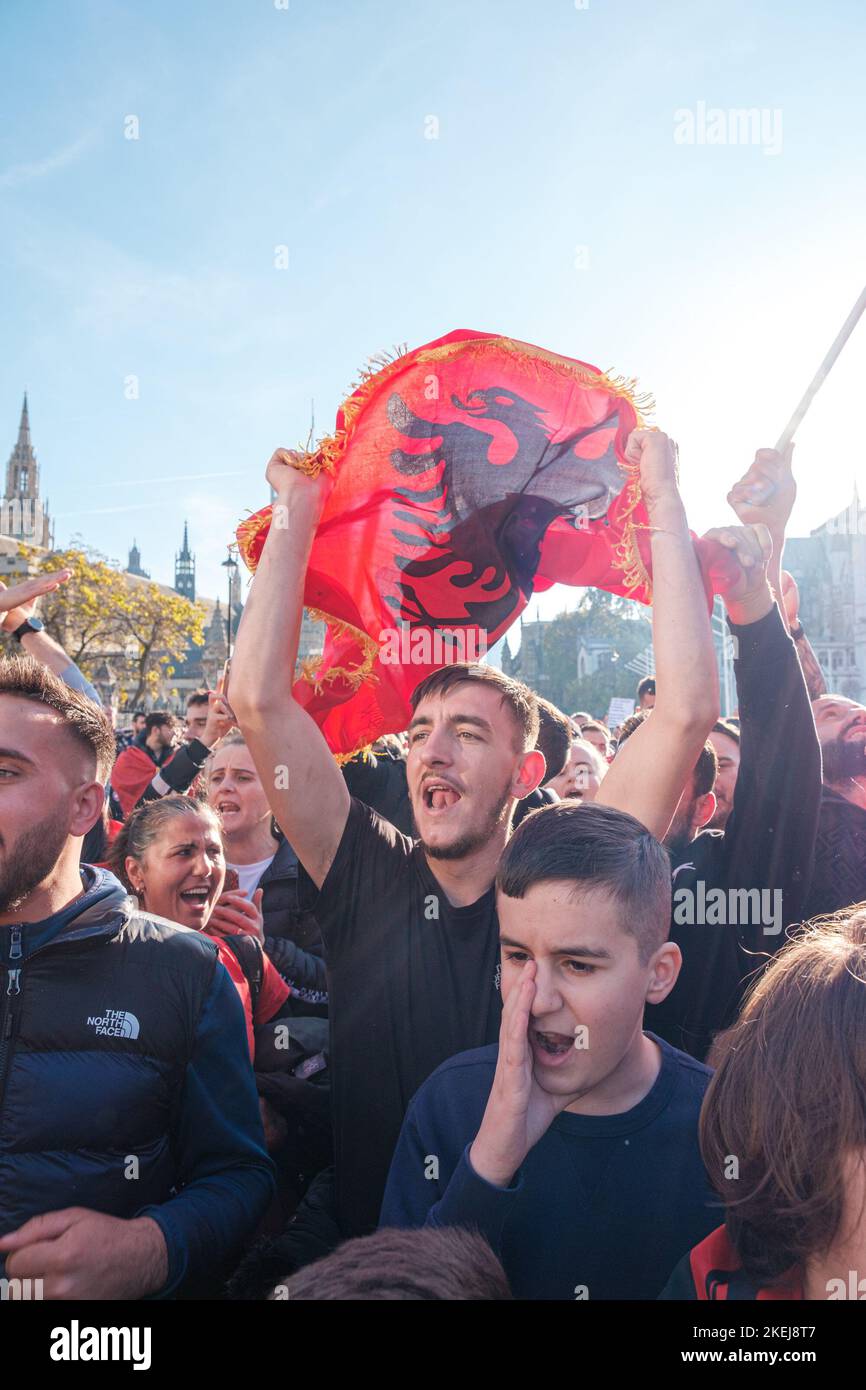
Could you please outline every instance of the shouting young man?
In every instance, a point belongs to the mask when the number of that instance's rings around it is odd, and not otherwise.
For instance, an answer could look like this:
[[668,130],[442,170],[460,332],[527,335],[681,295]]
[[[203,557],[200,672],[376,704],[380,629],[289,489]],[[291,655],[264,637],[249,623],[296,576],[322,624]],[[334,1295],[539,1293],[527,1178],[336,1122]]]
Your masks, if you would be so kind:
[[[433,674],[414,692],[406,777],[419,839],[414,842],[350,796],[321,732],[291,693],[310,547],[331,484],[325,475],[312,479],[295,468],[291,453],[277,451],[266,472],[288,524],[269,531],[238,635],[230,699],[279,823],[320,892],[316,909],[330,974],[335,1160],[334,1194],[324,1182],[310,1192],[282,1251],[282,1269],[296,1267],[338,1240],[369,1231],[376,1223],[393,1150],[408,1103],[420,1084],[446,1059],[463,1050],[495,1042],[499,1031],[498,931],[493,885],[515,806],[545,780],[544,756],[535,749],[538,726],[535,698],[527,688],[485,665],[458,665]],[[703,588],[675,478],[675,448],[661,432],[635,431],[628,442],[628,459],[637,467],[652,528],[655,646],[660,692],[652,718],[617,759],[600,788],[596,801],[629,812],[659,838],[664,835],[701,747],[719,712],[716,666]],[[274,777],[278,766],[288,766],[289,778]]]

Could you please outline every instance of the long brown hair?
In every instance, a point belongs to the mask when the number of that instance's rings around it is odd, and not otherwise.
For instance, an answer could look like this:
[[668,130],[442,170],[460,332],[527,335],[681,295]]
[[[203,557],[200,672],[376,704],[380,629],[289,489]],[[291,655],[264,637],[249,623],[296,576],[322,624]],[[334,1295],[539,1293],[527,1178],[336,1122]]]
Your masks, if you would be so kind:
[[717,1040],[711,1060],[718,1066],[704,1100],[700,1125],[701,1149],[709,1177],[725,1202],[727,1231],[748,1276],[763,1285],[777,1283],[785,1272],[827,1251],[839,1234],[846,1199],[845,1160],[852,1150],[866,1149],[866,902],[840,913],[810,922],[778,955],[751,989],[737,1023]]

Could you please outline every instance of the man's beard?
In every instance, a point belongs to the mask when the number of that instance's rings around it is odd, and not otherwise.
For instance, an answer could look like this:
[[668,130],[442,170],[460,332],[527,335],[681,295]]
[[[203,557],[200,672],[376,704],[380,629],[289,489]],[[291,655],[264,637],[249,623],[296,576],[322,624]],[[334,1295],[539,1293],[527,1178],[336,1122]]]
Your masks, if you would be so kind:
[[682,857],[693,840],[692,827],[695,809],[695,803],[693,802],[686,813],[677,816],[664,838],[664,846],[675,859]]
[[823,769],[823,779],[825,783],[838,783],[848,778],[866,776],[866,748],[861,741],[852,742],[839,736],[821,745]]
[[55,819],[29,828],[20,835],[12,847],[12,858],[7,860],[5,852],[8,847],[4,843],[4,853],[0,860],[0,912],[5,914],[19,910],[33,890],[45,880],[57,862],[69,836],[67,813],[65,809]]
[[509,780],[504,791],[489,813],[486,821],[482,826],[466,832],[463,836],[447,845],[431,846],[419,838],[422,849],[429,858],[441,860],[458,860],[464,858],[487,845],[504,819],[510,818],[509,803],[512,799]]

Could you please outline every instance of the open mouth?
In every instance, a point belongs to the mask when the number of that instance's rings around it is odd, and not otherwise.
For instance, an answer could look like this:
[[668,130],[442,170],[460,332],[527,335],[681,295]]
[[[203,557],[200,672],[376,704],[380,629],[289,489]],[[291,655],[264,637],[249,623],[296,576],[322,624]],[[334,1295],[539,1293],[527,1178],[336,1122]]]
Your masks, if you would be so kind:
[[230,801],[219,802],[217,806],[218,813],[222,816],[228,813],[240,813],[240,807],[237,803]]
[[574,1035],[570,1035],[553,1032],[545,1032],[535,1029],[531,1029],[531,1039],[536,1057],[543,1062],[550,1064],[560,1063],[574,1051]]
[[422,800],[426,809],[433,812],[439,812],[446,811],[458,803],[462,798],[460,793],[450,784],[444,781],[432,779],[425,783],[422,789]]
[[181,891],[179,895],[182,901],[188,906],[195,909],[203,909],[207,904],[210,898],[210,889],[207,887],[197,887]]

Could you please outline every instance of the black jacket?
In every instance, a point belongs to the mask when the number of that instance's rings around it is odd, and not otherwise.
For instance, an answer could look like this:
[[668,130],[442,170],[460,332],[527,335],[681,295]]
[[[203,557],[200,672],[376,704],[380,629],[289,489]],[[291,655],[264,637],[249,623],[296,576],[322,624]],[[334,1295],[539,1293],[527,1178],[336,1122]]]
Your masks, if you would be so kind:
[[[776,606],[763,619],[744,627],[729,624],[739,646],[735,668],[740,720],[741,758],[732,811],[724,832],[702,831],[673,863],[674,910],[671,937],[681,948],[684,965],[668,999],[647,1009],[645,1027],[703,1061],[715,1034],[734,1021],[748,981],[785,942],[785,927],[802,920],[812,873],[821,790],[820,752],[809,697],[795,649]],[[722,889],[726,901],[718,924],[707,905],[714,890]],[[730,890],[752,890],[748,906],[742,896],[732,898]],[[689,901],[698,909],[689,922]]]
[[258,882],[263,891],[262,910],[264,921],[265,949],[269,957],[293,991],[292,1000],[304,1012],[327,1013],[327,984],[321,934],[314,914],[306,904],[315,894],[314,888],[301,866],[290,843],[283,837],[272,861]]

